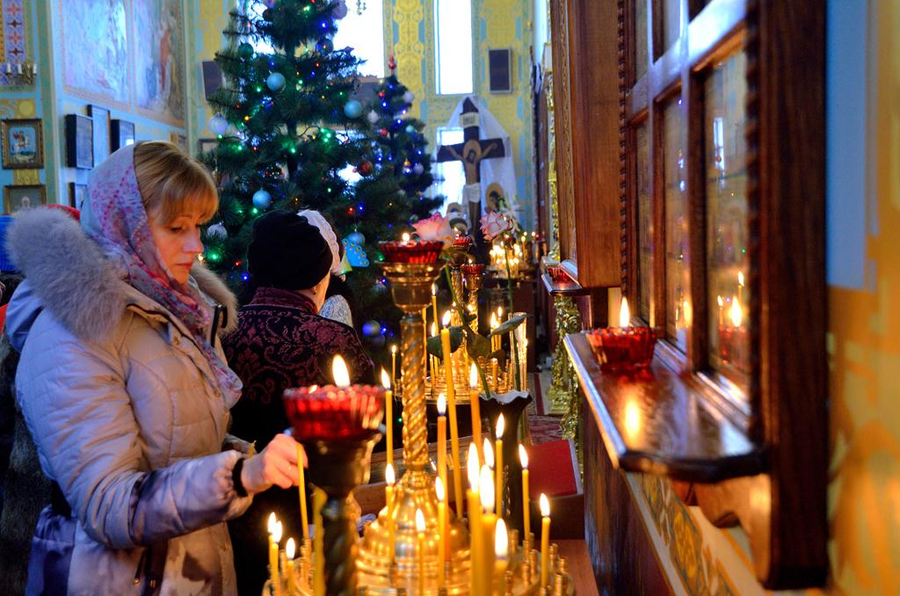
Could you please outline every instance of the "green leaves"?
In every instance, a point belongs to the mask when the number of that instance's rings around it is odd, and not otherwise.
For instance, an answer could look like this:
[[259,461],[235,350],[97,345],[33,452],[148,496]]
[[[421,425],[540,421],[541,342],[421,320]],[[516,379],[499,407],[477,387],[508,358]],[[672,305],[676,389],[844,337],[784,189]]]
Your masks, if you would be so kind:
[[525,313],[514,316],[505,321],[490,333],[488,337],[501,336],[514,330],[527,319],[533,316],[533,315]]
[[[463,339],[463,328],[458,326],[449,327],[450,345],[450,349],[451,353],[455,352],[461,346]],[[432,355],[437,357],[443,360],[443,352],[441,339],[440,335],[427,338],[427,352]]]

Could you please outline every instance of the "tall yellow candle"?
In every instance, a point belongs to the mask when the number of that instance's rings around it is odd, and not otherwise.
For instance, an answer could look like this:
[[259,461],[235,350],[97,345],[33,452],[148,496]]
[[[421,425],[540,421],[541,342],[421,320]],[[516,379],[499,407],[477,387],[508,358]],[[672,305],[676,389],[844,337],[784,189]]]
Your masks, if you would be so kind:
[[424,517],[421,509],[417,509],[416,513],[417,547],[418,592],[421,596],[425,594],[424,588],[425,584],[425,531],[426,527]]
[[441,330],[441,339],[442,345],[443,363],[447,394],[448,400],[455,400],[455,386],[454,382],[451,346],[449,334],[450,316],[450,312],[446,311],[443,317],[443,326]]
[[313,590],[314,596],[325,596],[324,535],[322,515],[322,509],[326,500],[326,494],[320,489],[315,487],[313,495],[314,539],[314,547]]
[[550,537],[550,524],[551,526],[549,502],[545,494],[540,494],[540,506],[542,518],[541,547],[541,579],[540,587],[547,586],[549,577],[549,559]]
[[494,357],[491,361],[491,368],[493,384],[493,388],[495,391],[499,391],[499,361]]
[[470,537],[470,558],[471,562],[470,589],[470,594],[480,594],[477,590],[480,586],[478,579],[478,562],[480,558],[482,537],[480,528],[481,516],[481,504],[479,493],[480,476],[477,450],[472,442],[469,447],[467,462],[469,489],[467,491],[467,509]]
[[476,594],[493,594],[492,583],[495,561],[494,549],[492,548],[497,517],[493,510],[495,500],[493,475],[486,464],[481,468],[480,479],[480,500],[484,512],[481,519],[481,540],[482,547],[479,557],[478,575],[479,579],[479,588]]
[[495,573],[499,575],[499,586],[497,592],[500,596],[505,596],[507,588],[506,575],[506,571],[508,563],[509,539],[505,521],[501,518],[497,520],[494,543],[495,565]]
[[392,360],[392,365],[391,384],[393,387],[396,383],[397,377],[396,373],[397,353],[397,345],[395,344],[391,346]]
[[438,501],[438,521],[439,525],[438,534],[438,577],[439,589],[445,588],[446,577],[445,564],[447,549],[446,541],[447,539],[447,509],[445,489],[441,478],[437,478],[435,482],[435,488]]
[[432,294],[432,305],[433,321],[436,328],[439,324],[438,317],[437,305],[436,296],[437,290],[435,284],[432,284],[431,290]]
[[529,480],[528,457],[527,452],[524,447],[520,443],[519,448],[519,455],[522,468],[522,483],[523,505],[523,538],[528,536],[530,529],[530,515]]
[[390,548],[389,557],[389,567],[393,567],[395,555],[395,501],[394,492],[395,474],[392,464],[387,464],[385,472],[386,487],[385,491],[387,515],[387,524]]
[[295,596],[298,592],[298,588],[295,581],[294,564],[294,559],[296,548],[295,542],[293,538],[289,538],[286,544],[285,555],[285,572],[287,589],[289,596]]
[[386,371],[382,368],[381,373],[382,384],[385,389],[385,403],[384,407],[386,432],[386,461],[388,465],[393,465],[393,433],[392,402],[393,402],[390,379],[389,381]]
[[437,435],[438,449],[437,453],[438,475],[446,488],[447,484],[447,477],[446,473],[447,469],[447,440],[446,397],[443,393],[438,396],[437,405],[438,418],[437,421]]
[[306,493],[305,472],[304,466],[305,456],[304,449],[302,445],[298,444],[298,489],[301,517],[302,533],[304,540],[309,538],[308,518]]
[[[456,503],[457,517],[463,518],[463,491],[459,447],[459,436],[457,420],[455,393],[453,389],[452,379],[447,388],[447,404],[449,408],[449,416],[451,447],[451,456],[453,468],[454,488],[454,494]],[[445,354],[449,354],[450,347],[449,334],[449,330],[445,329],[441,331],[442,350]]]
[[[499,336],[491,336],[491,351],[495,352],[500,349],[499,342],[500,339]],[[497,328],[499,324],[497,320],[496,315],[492,312],[490,322],[490,332],[492,333]]]
[[[432,383],[432,392],[437,383],[439,372],[437,362],[437,357],[428,354],[430,365],[430,371]],[[438,329],[437,324],[433,323],[431,329],[431,337],[438,336]],[[427,352],[427,345],[426,347],[426,354]],[[443,343],[442,344],[442,351],[443,349]]]
[[277,595],[281,592],[280,588],[279,567],[279,549],[278,544],[281,538],[282,525],[276,519],[275,513],[273,511],[268,518],[269,546],[269,557],[270,577],[273,588],[273,592]]
[[478,373],[477,368],[473,362],[470,368],[469,384],[470,388],[470,404],[472,420],[472,431],[473,441],[476,445],[478,452],[478,456],[479,466],[484,463],[484,455],[482,451],[481,440],[481,427],[480,402],[478,384]]
[[495,457],[496,462],[495,471],[495,485],[496,501],[495,510],[497,515],[502,518],[503,516],[502,500],[503,490],[503,437],[505,429],[505,420],[502,412],[498,418],[496,426]]

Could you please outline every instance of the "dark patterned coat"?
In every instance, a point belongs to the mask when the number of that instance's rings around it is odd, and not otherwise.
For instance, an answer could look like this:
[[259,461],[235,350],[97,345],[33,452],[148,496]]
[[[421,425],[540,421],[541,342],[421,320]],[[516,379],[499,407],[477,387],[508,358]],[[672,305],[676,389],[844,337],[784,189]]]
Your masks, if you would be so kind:
[[[346,361],[353,383],[374,383],[373,364],[365,352],[355,331],[346,325],[318,316],[311,300],[291,291],[265,287],[258,289],[252,301],[239,311],[238,330],[224,339],[224,347],[229,365],[244,382],[242,397],[232,410],[233,426],[231,432],[245,440],[255,441],[259,451],[276,435],[289,427],[280,396],[286,388],[329,384],[333,383],[331,370],[333,357],[339,353]],[[273,488],[255,497],[252,505],[245,515],[229,524],[235,547],[235,563],[240,594],[259,594],[266,577],[267,556],[266,525],[269,513],[274,511],[284,525],[284,541],[291,536],[300,544],[301,535],[298,491]]]

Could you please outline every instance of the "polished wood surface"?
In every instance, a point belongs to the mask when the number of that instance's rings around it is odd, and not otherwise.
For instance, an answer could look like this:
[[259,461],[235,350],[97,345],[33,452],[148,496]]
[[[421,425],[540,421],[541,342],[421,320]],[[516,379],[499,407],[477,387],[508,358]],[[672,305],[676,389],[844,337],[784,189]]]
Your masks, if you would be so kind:
[[548,273],[541,274],[542,283],[547,292],[552,295],[569,296],[587,295],[590,294],[590,290],[583,287],[573,280],[563,281],[564,282],[554,281]]
[[557,540],[559,557],[566,557],[574,585],[576,594],[580,596],[590,596],[599,594],[593,573],[586,543],[582,540]]
[[583,332],[566,336],[565,343],[591,411],[599,428],[613,463],[624,470],[660,474],[676,479],[698,482],[714,482],[730,478],[760,473],[763,469],[763,450],[751,442],[745,432],[720,413],[705,399],[703,388],[687,377],[675,373],[657,360],[644,373],[602,373]]

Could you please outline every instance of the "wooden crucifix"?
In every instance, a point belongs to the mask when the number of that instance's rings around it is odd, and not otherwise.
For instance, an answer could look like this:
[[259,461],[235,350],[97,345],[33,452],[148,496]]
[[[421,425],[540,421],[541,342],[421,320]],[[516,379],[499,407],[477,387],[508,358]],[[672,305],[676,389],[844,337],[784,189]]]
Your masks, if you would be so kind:
[[[479,111],[470,98],[466,98],[463,103],[463,108],[460,119],[464,132],[464,141],[460,144],[442,146],[438,148],[437,157],[437,162],[461,161],[464,167],[467,190],[466,196],[469,207],[469,214],[472,234],[476,239],[480,239],[480,234],[473,233],[480,226],[481,210],[481,203],[483,199],[480,195],[480,168],[482,160],[505,157],[504,141],[500,138],[479,140]],[[478,186],[478,201],[468,200],[468,193],[475,190],[472,185]]]

